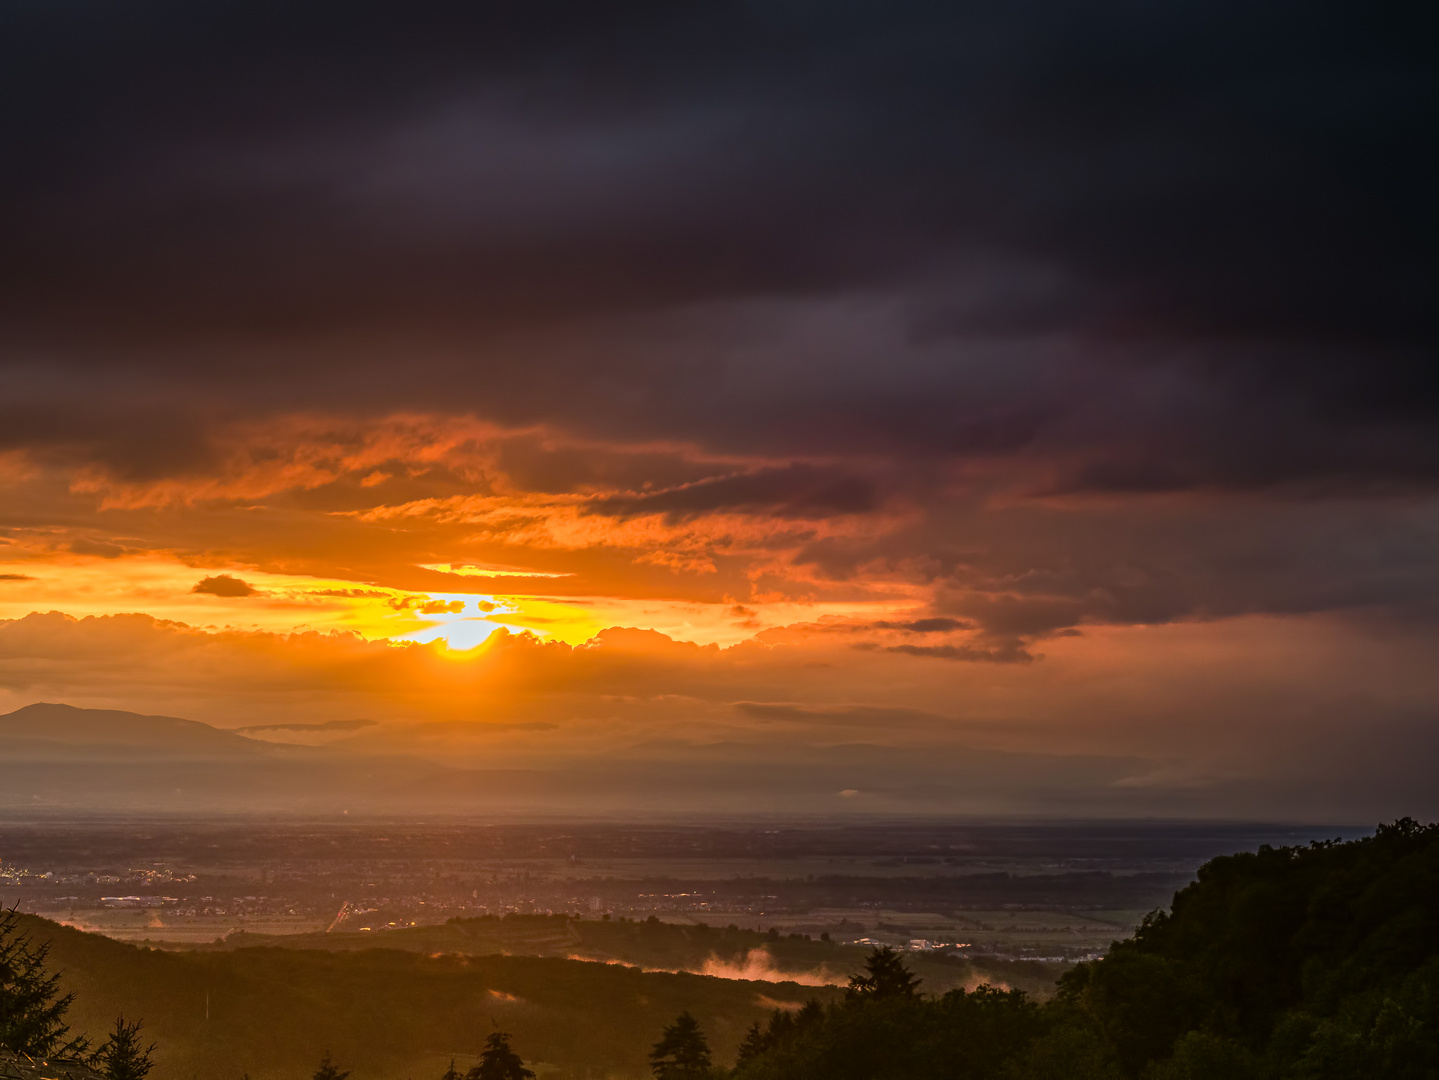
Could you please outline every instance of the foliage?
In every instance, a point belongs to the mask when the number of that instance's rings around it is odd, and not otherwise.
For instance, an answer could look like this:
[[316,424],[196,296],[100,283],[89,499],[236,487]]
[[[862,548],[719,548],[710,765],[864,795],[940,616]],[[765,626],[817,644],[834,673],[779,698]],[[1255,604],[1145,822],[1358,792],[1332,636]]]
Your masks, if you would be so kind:
[[339,1070],[334,1064],[330,1053],[327,1051],[319,1067],[313,1075],[312,1080],[345,1080],[350,1074],[348,1070],[344,1071]]
[[746,1036],[735,1080],[941,1080],[1354,1080],[1439,1080],[1439,828],[1404,819],[1352,843],[1329,842],[1222,857],[1201,867],[1195,882],[1177,894],[1169,911],[1150,914],[1132,940],[1116,943],[1102,960],[1080,965],[1063,977],[1057,998],[1040,1007],[1021,993],[984,988],[926,999],[917,994],[902,955],[877,949],[843,1001],[805,1016],[774,1015]]
[[35,945],[31,935],[22,928],[20,917],[15,909],[0,909],[0,1049],[40,1058],[77,1059],[88,1051],[88,1041],[82,1037],[67,1038],[70,1030],[64,1019],[73,1001],[73,994],[60,994],[59,975],[46,970],[50,944]]
[[479,1064],[466,1073],[465,1080],[532,1080],[535,1074],[524,1066],[523,1060],[514,1052],[509,1043],[510,1035],[504,1032],[493,1032],[487,1036]]
[[[426,952],[507,953],[518,955],[581,955],[663,970],[700,970],[711,960],[743,966],[753,950],[762,948],[777,969],[800,972],[847,972],[863,961],[869,949],[797,933],[783,935],[731,926],[667,923],[653,916],[644,919],[578,920],[562,915],[513,914],[451,919],[445,926],[412,927],[386,932],[386,946]],[[984,959],[981,973],[969,959],[937,951],[908,957],[908,962],[930,989],[948,990],[988,975],[1039,993],[1048,993],[1061,966],[1048,962]],[[356,934],[321,934],[270,941],[292,947],[331,948],[370,946],[371,940]],[[1083,902],[1086,894],[1078,885],[1066,902]],[[928,879],[906,879],[920,892],[929,885]],[[260,942],[255,935],[239,935],[232,940]]]
[[154,1066],[151,1057],[156,1045],[142,1047],[139,1033],[142,1025],[140,1021],[126,1022],[123,1016],[117,1017],[114,1029],[106,1041],[92,1057],[91,1064],[109,1080],[144,1080]]
[[877,999],[915,997],[920,981],[910,971],[900,953],[887,945],[873,950],[866,962],[866,975],[854,975],[850,980],[849,991],[851,996],[869,996]]
[[1020,991],[1002,991],[983,986],[971,994],[956,990],[938,999],[924,999],[912,994],[852,995],[826,1009],[814,1001],[792,1017],[776,1012],[760,1037],[761,1049],[737,1067],[736,1076],[749,1080],[860,1080],[873,1077],[902,1077],[911,1080],[959,1076],[974,1080],[1002,1077],[1005,1063],[1032,1040],[1040,1027],[1039,1007]]
[[709,1076],[713,1068],[710,1047],[696,1019],[687,1010],[664,1029],[660,1040],[654,1044],[650,1056],[651,1068],[657,1080],[695,1080]]
[[1005,1080],[1120,1080],[1122,1075],[1113,1048],[1093,1026],[1076,1017],[1049,1007],[1044,1010],[1041,1019],[1042,1033],[1017,1051],[999,1072]]
[[[71,1023],[96,1030],[120,1009],[160,1017],[166,1076],[219,1075],[242,1066],[267,1080],[303,1075],[316,1046],[333,1045],[372,1077],[439,1074],[452,1049],[470,1046],[478,1001],[526,1044],[543,1047],[546,1076],[635,1075],[644,1064],[645,1033],[683,1010],[705,1051],[689,1060],[660,1053],[650,1065],[714,1076],[713,1061],[734,1062],[733,1080],[1281,1080],[1439,1080],[1439,828],[1404,820],[1360,841],[1271,849],[1212,860],[1165,912],[1150,916],[1134,937],[1065,976],[1056,999],[1040,1004],[1019,991],[989,988],[922,995],[905,954],[872,953],[847,992],[817,987],[809,1004],[761,1012],[752,984],[531,956],[440,955],[381,949],[341,953],[267,948],[201,953],[147,951],[10,912],[1,922],[0,1031],[14,1032],[17,1019],[48,1014],[58,1047],[69,1002],[45,967],[49,954],[66,967],[66,982],[80,991]],[[749,944],[726,930],[625,922],[612,931],[617,943],[697,949]],[[836,946],[782,938],[772,947],[822,951],[837,964],[854,955]],[[217,1008],[202,1029],[193,1003],[209,992]],[[558,922],[515,923],[514,930],[563,931]],[[777,985],[767,992],[788,1002],[807,991]],[[28,1007],[17,1008],[16,987],[29,986]],[[464,939],[469,923],[441,928]]]
[[[293,948],[254,948],[208,952],[148,950],[22,914],[25,929],[52,944],[51,963],[65,967],[66,986],[78,992],[70,1020],[75,1029],[104,1033],[118,1012],[145,1016],[147,1032],[165,1051],[150,1080],[237,1077],[246,1070],[257,1080],[293,1080],[313,1074],[319,1056],[327,1047],[356,1080],[421,1080],[440,1077],[454,1054],[461,1074],[478,1059],[489,1025],[477,1026],[476,1017],[493,1016],[531,1067],[549,1080],[583,1080],[588,1076],[649,1076],[647,1053],[663,1026],[686,1009],[701,1022],[717,1063],[731,1064],[746,1027],[769,1014],[756,993],[780,1000],[803,999],[802,986],[766,985],[547,957],[445,954],[438,957],[385,947],[335,952]],[[841,995],[838,987],[808,990],[824,1001]],[[210,993],[212,1014],[206,1021],[202,1001]]]
[[757,1020],[747,1031],[738,1051],[737,1065],[741,1065],[765,1052],[769,1045],[764,1028]]

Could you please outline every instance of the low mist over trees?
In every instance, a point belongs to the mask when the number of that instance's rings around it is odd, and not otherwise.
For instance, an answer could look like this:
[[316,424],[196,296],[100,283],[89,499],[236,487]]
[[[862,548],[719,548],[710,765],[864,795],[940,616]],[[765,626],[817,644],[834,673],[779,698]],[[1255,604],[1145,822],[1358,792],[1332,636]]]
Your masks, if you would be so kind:
[[1326,842],[1217,858],[1201,868],[1197,881],[1176,895],[1171,911],[1151,914],[1130,941],[1118,942],[1102,960],[1079,965],[1062,978],[1056,999],[1040,1006],[1023,993],[982,987],[930,999],[917,995],[900,956],[878,949],[842,1003],[789,1015],[776,1011],[766,1028],[753,1027],[742,1048],[734,1080],[950,1080],[1432,1080],[1439,1075],[1439,828],[1404,819],[1354,843]]
[[[1206,864],[1166,911],[1151,913],[1130,940],[1115,943],[1104,958],[1078,965],[1062,976],[1053,999],[1041,1002],[1020,990],[987,986],[929,996],[901,953],[877,947],[842,995],[776,1009],[745,1032],[732,1066],[716,1060],[703,1025],[688,1006],[662,1028],[647,1057],[654,1080],[1357,1080],[1439,1080],[1439,827],[1403,819],[1353,843],[1329,841],[1220,857]],[[40,922],[0,912],[0,1059],[68,1061],[97,1071],[107,1080],[147,1080],[154,1046],[144,1046],[138,1022],[120,1018],[97,1051],[65,1021],[73,1000],[48,965],[50,945],[33,939]],[[526,1080],[583,1075],[583,1064],[528,1066],[498,1027],[487,1035],[477,1063],[462,1073],[453,1058],[439,1080]],[[127,972],[141,971],[138,957],[153,957],[174,973],[191,967],[182,955],[150,953],[105,943]],[[306,1040],[278,1014],[243,1035],[257,1049],[277,1039]],[[338,963],[338,956],[278,949],[248,949],[257,972],[278,958]],[[345,1059],[366,1077],[389,1075],[373,1052]],[[546,960],[544,986],[574,970],[599,971],[572,961]],[[312,1080],[344,1080],[351,1075],[326,1054]],[[376,998],[376,1019],[405,1004],[406,990],[396,987],[393,999]],[[600,1007],[599,990],[572,1001],[572,1017]],[[708,1024],[733,1023],[732,1011],[700,1011]],[[720,986],[716,980],[673,976],[675,986]],[[649,985],[634,971],[624,984],[629,994]],[[539,1058],[559,1035],[540,1036]],[[295,978],[312,968],[288,967]]]

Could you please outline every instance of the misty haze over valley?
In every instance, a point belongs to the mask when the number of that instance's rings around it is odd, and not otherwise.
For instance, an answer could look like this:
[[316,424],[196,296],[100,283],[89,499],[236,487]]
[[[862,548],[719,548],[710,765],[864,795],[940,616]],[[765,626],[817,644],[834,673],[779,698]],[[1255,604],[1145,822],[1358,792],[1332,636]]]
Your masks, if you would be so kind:
[[7,0],[0,16],[0,1080],[1439,1080],[1439,74],[1431,10],[1417,3],[1271,0],[609,0]]

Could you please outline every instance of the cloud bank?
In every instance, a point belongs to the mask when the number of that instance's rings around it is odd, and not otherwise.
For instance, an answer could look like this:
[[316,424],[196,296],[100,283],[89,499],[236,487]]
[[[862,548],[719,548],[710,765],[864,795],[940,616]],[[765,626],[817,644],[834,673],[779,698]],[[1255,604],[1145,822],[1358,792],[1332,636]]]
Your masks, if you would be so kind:
[[[1249,722],[1280,743],[1311,710],[1323,739],[1348,748],[1369,731],[1431,763],[1432,685],[1423,656],[1439,613],[1439,385],[1436,381],[1435,71],[1419,9],[1351,4],[1107,3],[761,5],[350,3],[97,3],[11,4],[0,15],[0,147],[11,166],[0,172],[0,602],[12,689],[161,709],[168,692],[208,714],[236,687],[235,724],[277,707],[287,723],[362,715],[455,720],[481,700],[542,725],[607,715],[610,697],[635,698],[657,730],[767,723],[888,737],[891,716],[1018,716],[1015,752],[1084,751],[1152,764],[1119,777],[1131,791],[1216,785],[1240,767],[1187,761],[1220,714],[1226,760],[1246,760]],[[1367,792],[1404,772],[1388,750],[1352,757]],[[425,641],[489,649],[455,665]],[[669,694],[706,703],[693,715],[653,704]],[[761,718],[742,701],[800,711]]]

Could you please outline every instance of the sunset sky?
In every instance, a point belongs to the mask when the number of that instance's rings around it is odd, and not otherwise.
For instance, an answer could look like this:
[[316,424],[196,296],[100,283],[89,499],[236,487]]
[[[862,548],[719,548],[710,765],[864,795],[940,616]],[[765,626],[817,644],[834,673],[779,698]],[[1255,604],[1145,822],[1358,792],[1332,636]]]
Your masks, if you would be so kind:
[[461,753],[496,766],[765,771],[753,805],[783,807],[788,775],[819,775],[836,811],[1265,816],[1340,821],[1439,812],[1439,302],[1435,70],[1418,6],[1373,4],[1366,16],[1300,3],[461,3],[21,2],[0,14],[0,712],[41,700],[182,716],[226,726],[374,718],[390,751]]

